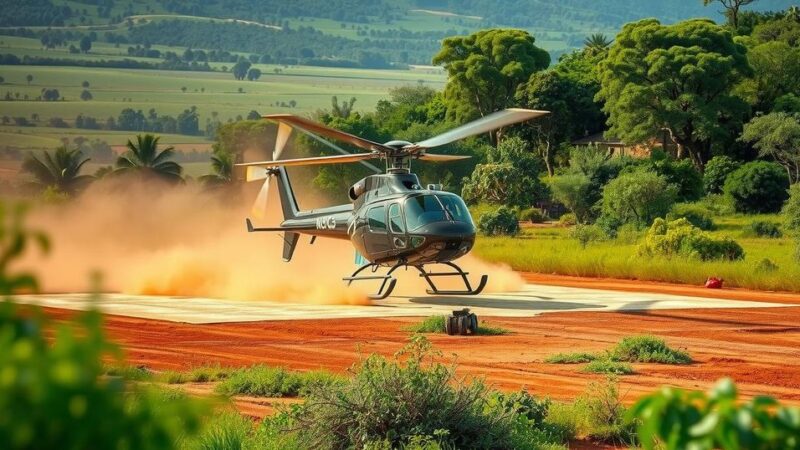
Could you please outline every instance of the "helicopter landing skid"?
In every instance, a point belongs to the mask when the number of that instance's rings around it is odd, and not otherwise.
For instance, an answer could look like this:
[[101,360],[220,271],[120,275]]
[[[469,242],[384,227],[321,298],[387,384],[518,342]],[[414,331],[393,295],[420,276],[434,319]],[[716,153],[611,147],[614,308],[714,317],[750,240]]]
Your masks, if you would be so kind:
[[[459,266],[451,262],[443,262],[439,264],[447,265],[455,270],[451,272],[427,272],[422,265],[413,265],[420,273],[420,277],[424,277],[430,288],[425,291],[430,295],[478,295],[485,287],[488,280],[488,275],[483,274],[477,287],[473,288],[466,273]],[[389,296],[395,287],[397,279],[391,276],[396,269],[409,265],[400,263],[391,267],[385,275],[363,275],[359,276],[359,274],[367,269],[371,269],[371,273],[376,273],[380,266],[379,264],[371,263],[367,263],[359,268],[349,277],[343,277],[349,287],[355,281],[368,281],[381,280],[379,288],[376,293],[368,296],[372,300],[382,300]],[[464,283],[466,288],[465,290],[439,290],[433,280],[433,277],[451,277],[454,276],[460,276]]]
[[[424,278],[430,287],[426,292],[431,295],[478,295],[485,287],[489,277],[485,274],[481,276],[480,281],[477,287],[473,289],[467,276],[469,272],[464,272],[459,266],[451,262],[442,262],[438,264],[447,265],[455,270],[452,272],[426,272],[422,266],[414,266],[420,273],[420,277]],[[460,276],[464,283],[466,288],[465,290],[440,290],[433,281],[432,277],[451,277],[454,276]]]

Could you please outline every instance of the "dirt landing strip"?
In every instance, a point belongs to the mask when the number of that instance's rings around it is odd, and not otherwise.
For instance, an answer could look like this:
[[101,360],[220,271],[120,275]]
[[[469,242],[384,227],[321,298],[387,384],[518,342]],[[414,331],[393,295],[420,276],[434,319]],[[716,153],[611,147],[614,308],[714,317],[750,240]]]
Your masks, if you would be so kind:
[[[609,312],[554,312],[532,317],[482,317],[485,321],[511,329],[511,335],[488,337],[453,337],[430,334],[431,341],[446,354],[457,354],[461,373],[466,375],[485,376],[492,385],[509,390],[525,386],[533,392],[559,399],[573,399],[592,380],[599,380],[601,376],[581,373],[578,367],[546,364],[541,361],[550,354],[567,351],[600,351],[627,335],[650,333],[666,338],[671,345],[688,349],[697,362],[689,366],[635,365],[637,374],[623,377],[621,389],[627,402],[664,384],[704,389],[721,377],[729,376],[737,380],[744,395],[769,394],[792,403],[800,402],[800,305],[779,307],[764,307],[708,309],[648,310]],[[126,348],[129,361],[156,369],[180,369],[205,364],[240,366],[263,363],[301,369],[325,368],[343,372],[363,355],[375,352],[389,356],[407,341],[409,334],[400,329],[418,318],[366,318],[211,324],[190,324],[108,315],[107,327],[112,337]],[[72,312],[59,309],[47,309],[57,318],[67,318]]]

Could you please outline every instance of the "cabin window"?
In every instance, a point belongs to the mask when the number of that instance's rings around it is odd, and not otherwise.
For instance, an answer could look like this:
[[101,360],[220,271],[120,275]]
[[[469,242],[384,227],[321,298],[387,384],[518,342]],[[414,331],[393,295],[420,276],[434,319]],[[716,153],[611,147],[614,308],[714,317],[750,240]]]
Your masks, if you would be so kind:
[[385,206],[378,206],[370,209],[367,214],[367,217],[370,230],[375,231],[386,231],[386,225],[385,220],[386,214],[386,210]]
[[472,220],[466,205],[460,197],[453,195],[443,195],[439,194],[437,196],[443,205],[445,209],[449,214],[451,219],[458,222],[472,223]]
[[389,206],[389,218],[390,230],[394,233],[405,233],[405,226],[401,212],[399,204],[394,203]]

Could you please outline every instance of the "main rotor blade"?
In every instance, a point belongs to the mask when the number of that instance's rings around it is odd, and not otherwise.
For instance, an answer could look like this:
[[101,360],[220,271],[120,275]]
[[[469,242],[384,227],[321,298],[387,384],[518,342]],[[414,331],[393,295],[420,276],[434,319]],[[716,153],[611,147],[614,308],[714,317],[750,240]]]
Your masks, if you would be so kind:
[[[296,128],[301,132],[306,135],[320,143],[336,151],[341,154],[346,155],[351,155],[353,154],[345,150],[333,143],[325,139],[302,128]],[[362,161],[359,163],[368,168],[376,173],[383,173],[383,170],[379,168],[372,164],[365,161]],[[285,126],[283,123],[281,126]]]
[[323,165],[330,164],[336,164],[358,162],[365,160],[378,158],[382,155],[375,153],[363,153],[361,154],[354,154],[314,157],[293,159],[273,161],[266,161],[246,163],[236,164],[236,166],[250,167],[255,166],[266,167],[289,166]]
[[462,155],[449,155],[437,154],[425,153],[417,158],[424,161],[443,162],[447,162],[468,159],[472,156]]
[[412,150],[437,147],[472,136],[484,133],[510,125],[528,120],[548,114],[548,111],[544,111],[520,109],[513,108],[499,111],[458,127],[439,135],[417,143],[407,148]]
[[342,141],[357,147],[375,152],[383,152],[392,150],[384,145],[344,132],[331,128],[319,123],[297,116],[289,114],[275,114],[262,116],[265,119],[280,123],[284,123],[294,127],[301,128],[313,133]]

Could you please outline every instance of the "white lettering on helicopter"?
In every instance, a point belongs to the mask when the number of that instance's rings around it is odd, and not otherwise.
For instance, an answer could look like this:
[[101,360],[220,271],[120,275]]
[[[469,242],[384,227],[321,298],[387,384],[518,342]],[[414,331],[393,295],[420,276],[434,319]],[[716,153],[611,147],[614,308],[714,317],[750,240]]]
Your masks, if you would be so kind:
[[322,230],[327,230],[325,229],[331,230],[336,227],[336,219],[332,215],[327,217],[318,217],[316,220],[316,228]]

